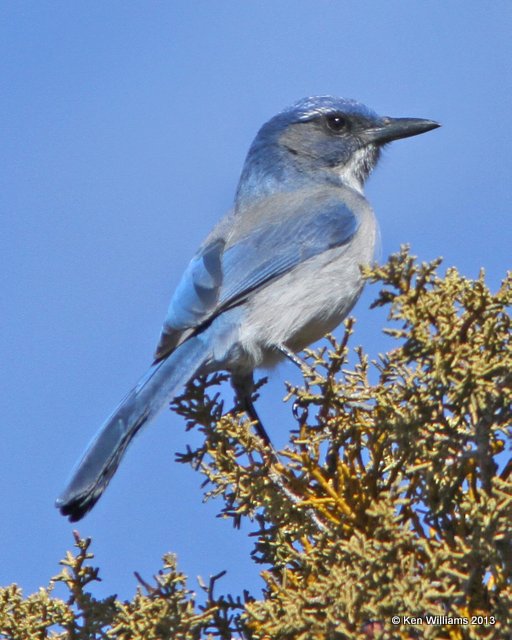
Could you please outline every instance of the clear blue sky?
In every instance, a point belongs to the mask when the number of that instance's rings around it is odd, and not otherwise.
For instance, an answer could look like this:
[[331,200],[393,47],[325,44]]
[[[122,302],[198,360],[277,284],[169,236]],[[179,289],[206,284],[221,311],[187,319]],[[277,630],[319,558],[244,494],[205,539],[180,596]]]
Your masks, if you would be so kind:
[[[483,265],[494,289],[511,263],[512,3],[464,1],[206,0],[187,2],[5,1],[0,4],[1,136],[0,243],[2,318],[0,336],[2,428],[0,455],[0,585],[18,581],[28,594],[58,572],[57,562],[71,545],[71,526],[52,506],[71,468],[97,427],[149,363],[170,295],[197,244],[230,205],[245,153],[259,126],[277,111],[305,95],[330,94],[359,99],[382,114],[431,118],[442,122],[442,129],[391,145],[366,190],[380,220],[383,258],[407,242],[423,261],[440,255],[472,278]],[[76,528],[92,538],[104,581],[95,592],[129,597],[135,589],[134,569],[147,578],[159,569],[161,554],[174,550],[194,589],[196,578],[229,569],[219,588],[239,593],[246,587],[258,594],[260,567],[250,563],[248,529],[234,531],[230,522],[214,518],[220,503],[201,504],[200,475],[172,460],[190,439],[180,418],[167,412],[138,438],[98,507]],[[288,405],[283,405],[284,381],[297,375],[285,364],[273,372],[258,407],[275,442],[283,445],[293,424]],[[376,292],[369,287],[354,311],[358,322],[353,344],[362,344],[373,356],[388,347],[381,331],[383,316],[367,309]]]

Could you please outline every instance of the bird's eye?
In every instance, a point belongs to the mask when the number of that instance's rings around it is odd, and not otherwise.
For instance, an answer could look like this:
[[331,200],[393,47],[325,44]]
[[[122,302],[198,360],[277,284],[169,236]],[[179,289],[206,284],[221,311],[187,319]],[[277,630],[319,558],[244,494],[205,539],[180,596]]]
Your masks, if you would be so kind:
[[343,131],[347,128],[348,121],[346,117],[341,114],[334,114],[326,117],[326,122],[328,129],[335,133],[339,133]]

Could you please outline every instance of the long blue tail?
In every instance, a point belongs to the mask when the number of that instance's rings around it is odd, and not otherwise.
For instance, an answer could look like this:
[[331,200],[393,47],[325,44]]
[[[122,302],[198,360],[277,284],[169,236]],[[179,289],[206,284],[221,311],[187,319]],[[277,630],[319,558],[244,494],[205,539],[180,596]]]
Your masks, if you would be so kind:
[[79,520],[91,509],[101,496],[118,466],[128,446],[138,431],[164,407],[188,381],[198,374],[209,356],[207,345],[204,334],[190,338],[180,346],[166,359],[154,364],[122,401],[103,425],[88,447],[77,466],[67,487],[56,502],[57,508],[73,522]]

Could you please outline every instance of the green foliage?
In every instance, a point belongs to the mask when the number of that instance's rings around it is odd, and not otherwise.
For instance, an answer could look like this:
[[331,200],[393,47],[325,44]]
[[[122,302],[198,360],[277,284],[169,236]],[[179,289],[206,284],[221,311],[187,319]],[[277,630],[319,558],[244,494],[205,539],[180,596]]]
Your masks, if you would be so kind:
[[[82,538],[74,531],[76,554],[69,553],[61,563],[63,570],[51,580],[50,586],[24,600],[20,589],[15,585],[0,590],[0,639],[26,640],[50,638],[57,640],[85,640],[114,638],[122,640],[199,640],[211,625],[221,629],[232,622],[224,615],[227,609],[222,598],[216,603],[212,603],[214,578],[206,590],[208,598],[205,605],[197,606],[194,599],[194,594],[185,588],[185,576],[177,571],[175,558],[171,553],[163,557],[164,566],[154,578],[155,585],[148,584],[137,575],[140,585],[131,601],[121,602],[113,596],[98,601],[86,589],[89,584],[100,580],[97,569],[87,563],[95,556],[89,551],[91,540]],[[70,595],[66,601],[53,597],[52,592],[57,582],[64,583]],[[229,608],[242,608],[241,604],[230,599]]]
[[[288,385],[288,401],[292,401],[297,425],[285,450],[272,453],[253,432],[244,416],[233,411],[224,415],[216,386],[225,378],[221,374],[194,381],[174,405],[190,427],[204,432],[203,445],[178,457],[203,472],[208,496],[223,499],[222,514],[237,523],[249,517],[256,525],[253,559],[264,566],[265,590],[262,597],[238,599],[213,595],[214,579],[205,588],[205,604],[199,606],[169,555],[153,587],[143,581],[132,601],[121,603],[112,597],[98,602],[85,589],[98,573],[87,565],[89,542],[76,538],[78,555],[66,557],[64,571],[56,578],[67,585],[71,597],[65,602],[52,596],[51,587],[25,599],[16,585],[0,590],[0,638],[221,638],[319,640],[385,638],[467,639],[512,637],[512,464],[506,454],[510,451],[512,414],[511,285],[510,275],[494,295],[485,285],[483,275],[472,281],[449,269],[444,278],[437,275],[439,261],[419,266],[404,248],[383,266],[366,270],[366,277],[382,287],[374,306],[387,306],[392,326],[385,331],[397,341],[395,347],[372,363],[359,347],[352,353],[348,346],[354,323],[349,319],[341,344],[329,337],[329,346],[305,354],[302,386]],[[431,625],[425,616],[439,616]]]

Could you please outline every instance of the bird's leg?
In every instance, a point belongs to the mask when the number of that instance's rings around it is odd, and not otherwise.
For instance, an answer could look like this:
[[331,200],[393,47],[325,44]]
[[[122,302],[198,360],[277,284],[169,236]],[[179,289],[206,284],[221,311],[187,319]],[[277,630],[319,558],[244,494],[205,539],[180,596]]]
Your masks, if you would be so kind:
[[247,414],[251,420],[254,424],[256,432],[262,439],[267,445],[273,448],[270,438],[267,433],[257,413],[251,398],[249,396],[245,396],[241,401],[241,405],[243,409]]
[[282,344],[276,345],[276,349],[282,353],[286,357],[298,367],[302,370],[304,368],[309,368],[306,362],[297,356],[295,352],[291,351],[289,348]]
[[[303,500],[303,496],[296,494],[286,483],[283,476],[276,470],[275,465],[279,463],[277,453],[273,446],[269,437],[256,411],[251,398],[254,387],[254,381],[252,373],[246,376],[232,375],[231,382],[236,394],[239,405],[247,414],[254,423],[256,431],[268,447],[267,454],[269,455],[268,466],[268,472],[271,479],[281,492],[294,505],[302,505]],[[326,527],[317,516],[313,509],[307,508],[306,513],[318,531],[325,531]],[[283,347],[283,353],[289,357],[288,353],[294,356],[292,352]],[[300,358],[295,358],[301,367],[302,364]]]
[[252,373],[248,375],[243,376],[237,376],[233,375],[231,379],[233,387],[235,391],[240,408],[245,412],[254,424],[257,435],[273,450],[273,447],[270,439],[257,413],[251,398],[254,387],[254,381]]
[[[309,365],[303,360],[297,356],[295,352],[292,351],[282,344],[279,344],[275,346],[281,353],[298,367],[302,371],[306,370],[311,371]],[[308,415],[308,409],[297,399],[293,404],[292,412],[299,425],[303,424],[307,421]]]

